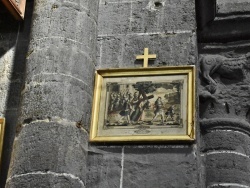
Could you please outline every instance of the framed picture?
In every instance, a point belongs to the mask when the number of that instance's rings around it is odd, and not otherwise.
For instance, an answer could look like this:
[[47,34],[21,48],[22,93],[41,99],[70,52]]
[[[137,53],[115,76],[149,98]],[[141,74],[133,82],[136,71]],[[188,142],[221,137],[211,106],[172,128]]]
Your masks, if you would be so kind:
[[26,4],[26,0],[2,0],[2,2],[9,11],[14,17],[14,18],[18,20],[22,20],[24,19],[25,9]]
[[0,169],[1,167],[2,156],[3,148],[3,142],[4,138],[5,126],[5,119],[4,118],[0,118]]
[[179,66],[177,67],[149,68],[125,69],[105,69],[96,71],[95,80],[95,85],[90,134],[90,142],[120,142],[171,141],[191,141],[195,139],[195,127],[194,123],[195,111],[195,66]]

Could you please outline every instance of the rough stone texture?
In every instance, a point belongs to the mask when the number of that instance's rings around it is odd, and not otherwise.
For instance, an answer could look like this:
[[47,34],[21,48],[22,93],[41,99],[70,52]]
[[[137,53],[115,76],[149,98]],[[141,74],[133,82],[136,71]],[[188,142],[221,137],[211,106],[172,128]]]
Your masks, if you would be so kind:
[[98,49],[97,60],[99,68],[118,67],[128,67],[141,66],[137,60],[135,63],[135,55],[142,54],[145,47],[149,47],[149,53],[156,53],[158,56],[152,66],[173,65],[180,65],[195,64],[196,58],[196,27],[195,20],[194,1],[190,0],[180,1],[172,1],[164,0],[160,1],[144,0],[137,1],[100,1],[98,28]]
[[[237,118],[245,120],[249,122],[249,105],[250,107],[249,98],[250,64],[248,55],[249,45],[250,44],[242,42],[242,43],[231,44],[225,45],[204,45],[201,49],[205,52],[202,56],[199,61],[202,64],[205,60],[204,61],[204,57],[208,58],[206,61],[210,62],[211,66],[203,70],[201,66],[200,97],[201,101],[200,106],[201,104],[200,118],[211,118],[220,117]],[[208,83],[204,76],[207,72],[210,77],[213,83]],[[217,57],[224,58],[221,62],[214,58],[214,54],[218,53]],[[213,64],[218,64],[212,68]]]
[[203,158],[206,182],[206,187],[246,187],[250,186],[249,178],[250,170],[249,150],[250,134],[250,108],[249,100],[250,96],[249,89],[250,74],[249,63],[249,42],[238,42],[222,44],[200,44],[200,51],[201,54],[199,60],[201,73],[199,87],[200,103],[201,133],[201,150]]
[[244,156],[233,153],[224,153],[212,154],[208,153],[206,156],[206,160],[207,178],[207,186],[217,183],[233,183],[248,186],[250,185],[249,177],[250,169],[250,160],[248,156]]
[[227,185],[234,184],[240,186],[249,186],[250,161],[249,156],[249,141],[250,143],[249,132],[250,128],[249,123],[241,120],[226,118],[216,118],[208,119],[201,121],[202,131],[201,144],[201,148],[203,159],[205,165],[206,177],[206,186],[218,187],[214,185],[223,184]]
[[93,86],[93,81],[96,58],[96,42],[97,20],[98,1],[86,0],[75,0],[61,1],[53,0],[47,1],[39,0],[34,2],[34,9],[32,19],[32,26],[29,45],[26,55],[26,69],[25,86],[22,91],[22,96],[21,115],[19,116],[18,133],[15,139],[10,168],[8,176],[8,187],[14,187],[19,186],[28,181],[24,187],[85,187],[86,182],[87,164],[86,166],[88,150],[87,143],[88,135],[87,130],[89,125]]
[[84,184],[76,178],[68,175],[66,174],[59,174],[51,173],[49,172],[45,173],[39,172],[41,173],[33,174],[29,174],[22,176],[16,177],[9,183],[7,183],[6,188],[21,188],[19,187],[26,188],[36,187],[43,188],[53,187],[56,188],[85,188]]
[[26,123],[34,119],[39,119],[50,118],[56,116],[77,122],[81,120],[84,125],[88,125],[90,118],[90,107],[92,103],[92,93],[93,92],[89,93],[90,87],[86,85],[83,81],[76,79],[66,75],[61,75],[46,74],[42,75],[39,75],[37,79],[43,81],[37,82],[34,80],[25,87],[24,95],[23,104],[28,106],[22,109],[22,122]]
[[250,2],[247,0],[233,0],[229,1],[225,0],[218,0],[216,1],[217,5],[217,13],[220,14],[231,14],[244,13],[249,14],[250,10]]
[[124,167],[123,180],[123,187],[138,188],[144,187],[145,188],[149,188],[154,186],[158,188],[180,188],[184,187],[189,188],[199,187],[196,182],[197,176],[197,172],[196,155],[193,153],[195,149],[190,146],[168,146],[146,146],[142,147],[138,146],[129,146],[125,147]]
[[57,173],[66,173],[71,174],[78,178],[84,182],[86,174],[85,173],[86,169],[87,153],[87,143],[88,135],[83,131],[81,129],[77,129],[75,125],[64,120],[54,119],[54,121],[40,121],[28,124],[22,130],[20,134],[16,139],[13,147],[12,162],[10,166],[9,179],[16,176],[24,175],[28,173],[32,173],[40,171],[45,173],[49,171]]
[[249,135],[243,133],[227,130],[216,130],[218,131],[209,132],[202,136],[202,143],[201,150],[204,152],[208,151],[223,150],[233,151],[249,156],[250,154],[250,148],[248,147],[250,144]]
[[[0,80],[1,83],[0,90],[1,95],[0,100],[0,111],[1,115],[3,115],[6,108],[6,106],[8,94],[9,85],[12,80],[11,81],[12,73],[12,68],[14,63],[16,46],[15,48],[15,46],[17,39],[19,24],[15,23],[14,24],[12,19],[8,17],[4,18],[6,19],[1,18],[0,27],[0,34],[1,32],[0,39]],[[16,83],[20,80],[16,79]],[[19,98],[18,97],[14,100],[18,100]],[[11,24],[8,23],[11,22]]]
[[111,146],[113,147],[105,146],[97,146],[99,147],[95,147],[89,148],[87,163],[88,167],[88,171],[87,178],[86,187],[91,188],[116,187],[120,187],[120,182],[122,166],[121,161],[122,163],[122,146]]
[[[143,49],[149,47],[149,53],[156,53],[157,57],[155,61],[151,61],[149,66],[188,65],[196,63],[197,55],[196,38],[195,7],[195,1],[191,0],[178,1],[160,0],[161,1],[145,0],[128,1],[122,0],[101,0],[99,7],[97,49],[97,68],[142,67],[142,61],[136,61],[135,56],[143,53]],[[202,187],[200,180],[200,174],[198,164],[200,159],[197,156],[196,144],[187,145],[179,144],[173,145],[167,143],[155,146],[148,144],[135,145],[131,146],[125,145],[123,149],[114,149],[114,145],[106,146],[106,150],[99,153],[93,152],[91,157],[95,160],[94,164],[100,164],[100,169],[96,172],[97,180],[94,187],[117,187],[130,188],[143,187],[147,188],[152,187],[162,188],[169,187],[191,187],[189,188]],[[113,173],[113,178],[108,178],[100,181],[98,177],[103,177],[103,172],[102,161],[105,156],[115,164],[111,165],[104,165],[108,177]],[[100,146],[91,144],[93,149]],[[112,152],[106,154],[107,149]]]
[[6,121],[6,125],[4,142],[2,164],[0,179],[0,187],[4,187],[8,171],[13,142],[15,135],[15,130],[19,113],[20,103],[20,94],[23,87],[25,66],[25,57],[27,52],[29,37],[31,17],[32,12],[33,8],[33,2],[27,1],[26,21],[21,23],[16,22],[6,10],[0,2],[0,115],[5,117]]
[[159,32],[173,31],[184,30],[195,30],[196,25],[195,18],[195,5],[193,0],[179,0],[175,1],[167,0],[162,0],[158,1],[152,0],[121,1],[117,0],[104,0],[100,2],[98,29],[99,31],[99,35],[110,35],[142,33]]
[[196,59],[196,34],[191,31],[187,32],[183,33],[168,34],[164,33],[157,34],[157,33],[148,35],[148,33],[130,35],[108,36],[99,36],[98,41],[100,51],[98,55],[98,66],[101,68],[107,68],[112,67],[116,68],[121,67],[141,67],[143,62],[135,60],[135,56],[143,53],[144,47],[149,47],[149,53],[153,54],[157,54],[157,58],[154,62],[150,62],[149,66],[162,66],[187,65],[194,64]]
[[57,116],[74,121],[80,121],[82,117],[85,125],[89,124],[90,115],[91,99],[93,88],[93,79],[95,56],[95,46],[96,42],[95,37],[97,15],[95,14],[97,5],[95,1],[51,1],[51,3],[43,3],[43,1],[36,1],[34,10],[32,31],[29,48],[29,55],[27,59],[27,69],[26,84],[23,93],[23,105],[21,112],[20,123],[32,119],[42,119]]
[[[250,74],[249,51],[250,51],[248,26],[249,20],[249,2],[244,0],[240,1],[236,0],[229,1],[223,0],[217,0],[216,3],[216,18],[200,28],[201,32],[197,34],[200,41],[209,43],[205,44],[200,43],[199,48],[200,79],[199,90],[200,103],[201,133],[201,149],[203,158],[204,176],[207,187],[249,187],[249,169],[250,163],[249,159],[250,125],[250,105],[249,100],[250,96],[249,89]],[[199,12],[202,16],[206,16],[201,11],[201,7],[198,7]],[[210,7],[210,17],[215,7]]]
[[204,42],[209,43],[214,42],[219,43],[223,42],[224,43],[235,41],[250,40],[249,27],[249,23],[250,19],[249,15],[250,7],[250,2],[247,0],[234,0],[230,1],[226,0],[211,0],[209,1],[205,0],[201,0],[197,2],[197,9],[198,15],[197,20],[199,28],[199,33],[198,38],[199,42]]
[[[201,141],[198,128],[197,142],[189,145],[179,144],[146,145],[121,145],[91,144],[87,146],[87,131],[89,126],[91,102],[93,91],[93,73],[96,68],[137,67],[141,66],[141,61],[135,61],[135,55],[142,54],[145,47],[149,47],[149,53],[155,53],[159,56],[149,66],[180,65],[195,64],[197,58],[195,8],[194,0],[89,0],[68,0],[64,1],[54,0],[36,0],[32,22],[32,31],[30,41],[28,29],[31,25],[26,13],[26,18],[24,24],[17,24],[3,11],[0,16],[0,113],[5,115],[7,122],[3,168],[8,168],[9,158],[17,117],[19,111],[20,91],[22,89],[23,98],[18,133],[14,147],[7,187],[89,187],[93,188],[118,187],[160,187],[191,187],[242,187],[250,186],[249,178],[250,168],[249,153],[250,113],[249,92],[250,72],[248,53],[250,49],[249,41],[249,2],[245,0],[216,0],[217,11],[213,0],[204,0],[196,1],[200,28],[199,39],[210,44],[199,44],[200,64],[203,61],[216,66],[201,67],[199,80]],[[6,175],[1,173],[1,187],[3,187]],[[22,87],[24,71],[26,71],[25,88]],[[78,129],[75,123],[80,121],[84,129]],[[98,5],[100,1],[99,14],[98,20]],[[34,4],[28,1],[29,6]],[[27,10],[32,10],[30,6]]]

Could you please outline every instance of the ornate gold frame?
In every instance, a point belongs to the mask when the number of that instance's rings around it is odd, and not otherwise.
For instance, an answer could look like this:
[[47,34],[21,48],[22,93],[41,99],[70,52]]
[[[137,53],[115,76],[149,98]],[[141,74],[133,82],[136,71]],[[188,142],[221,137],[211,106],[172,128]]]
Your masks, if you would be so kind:
[[2,156],[3,150],[3,143],[4,139],[5,125],[5,119],[4,118],[0,118],[0,169],[1,167]]
[[2,0],[3,3],[10,12],[15,18],[15,19],[19,20],[23,20],[24,19],[25,9],[26,4],[26,0],[19,0],[19,3],[17,3],[13,0]]
[[[93,103],[92,110],[92,114],[90,134],[90,142],[153,142],[176,141],[191,141],[195,140],[195,66],[170,66],[172,67],[150,68],[143,68],[121,69],[105,69],[97,70],[95,76],[95,85]],[[186,92],[187,96],[186,101],[187,104],[185,112],[186,116],[186,124],[185,133],[173,135],[134,135],[118,136],[114,135],[102,136],[98,135],[98,129],[100,129],[99,117],[101,108],[100,104],[104,102],[101,100],[102,86],[105,79],[113,78],[118,79],[127,78],[140,77],[147,78],[150,82],[150,77],[155,76],[172,76],[174,75],[182,75],[186,76],[187,80],[186,86],[187,90]]]

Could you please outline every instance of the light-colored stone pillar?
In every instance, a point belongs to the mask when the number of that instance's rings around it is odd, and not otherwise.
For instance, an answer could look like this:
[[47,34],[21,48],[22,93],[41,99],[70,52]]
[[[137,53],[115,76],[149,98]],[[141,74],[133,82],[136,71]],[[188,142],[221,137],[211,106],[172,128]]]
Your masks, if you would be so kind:
[[88,136],[85,125],[89,125],[93,87],[93,82],[96,58],[95,59],[98,1],[96,0],[36,0],[34,6],[32,30],[28,54],[27,54],[25,87],[22,93],[22,103],[21,114],[19,120],[20,130],[16,136],[14,144],[11,162],[6,187],[75,187],[85,187],[87,148],[87,142]]

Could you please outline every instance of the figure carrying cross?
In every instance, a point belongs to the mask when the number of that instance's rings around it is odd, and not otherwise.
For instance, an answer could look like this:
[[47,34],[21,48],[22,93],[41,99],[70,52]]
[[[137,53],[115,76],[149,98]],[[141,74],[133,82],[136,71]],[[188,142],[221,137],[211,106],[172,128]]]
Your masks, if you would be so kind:
[[141,59],[145,60],[143,62],[143,66],[144,68],[148,67],[148,60],[151,59],[155,59],[156,58],[156,54],[149,54],[149,52],[148,48],[144,48],[144,55],[137,55],[136,58],[137,60]]

